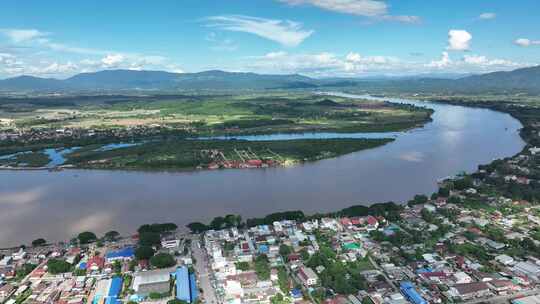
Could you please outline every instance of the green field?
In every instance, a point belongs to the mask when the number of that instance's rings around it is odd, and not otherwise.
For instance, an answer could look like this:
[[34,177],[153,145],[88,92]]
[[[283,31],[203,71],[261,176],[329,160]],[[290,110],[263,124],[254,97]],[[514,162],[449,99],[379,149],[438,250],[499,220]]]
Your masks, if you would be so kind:
[[383,102],[316,95],[308,93],[273,92],[265,94],[261,93],[234,95],[121,96],[107,96],[47,98],[0,99],[0,128],[62,128],[107,129],[158,125],[190,132],[194,135],[259,134],[322,131],[347,132],[372,132],[397,131],[415,127],[430,120],[431,110],[411,106],[391,104]]
[[[227,161],[232,162],[242,162],[250,160],[269,160],[280,166],[292,165],[296,163],[319,160],[338,156],[366,149],[378,147],[392,141],[391,139],[318,139],[312,140],[253,141],[231,140],[174,140],[150,142],[137,146],[106,151],[96,151],[94,146],[81,149],[68,155],[67,163],[80,168],[120,169],[171,170],[187,170],[199,167],[204,168],[210,164]],[[212,157],[212,152],[221,153],[218,157]]]

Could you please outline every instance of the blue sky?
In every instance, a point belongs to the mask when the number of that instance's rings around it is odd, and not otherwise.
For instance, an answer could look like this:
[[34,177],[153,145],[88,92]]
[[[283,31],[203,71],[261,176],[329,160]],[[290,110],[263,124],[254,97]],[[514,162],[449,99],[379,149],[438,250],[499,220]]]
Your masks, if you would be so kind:
[[403,0],[190,0],[130,1],[4,0],[0,14],[0,79],[24,74],[62,78],[81,72],[123,68],[194,72],[211,69],[265,73],[299,73],[317,77],[341,76],[362,77],[377,75],[405,75],[430,73],[478,73],[509,69],[540,64],[540,20],[535,13],[540,7],[537,0],[455,0],[451,1]]

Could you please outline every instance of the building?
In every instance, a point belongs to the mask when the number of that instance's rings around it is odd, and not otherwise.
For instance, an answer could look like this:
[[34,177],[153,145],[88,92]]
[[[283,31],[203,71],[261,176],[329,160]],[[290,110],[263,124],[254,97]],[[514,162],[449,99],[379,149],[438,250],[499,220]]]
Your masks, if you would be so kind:
[[513,269],[517,272],[526,276],[533,280],[538,281],[539,281],[540,275],[540,267],[532,263],[528,262],[520,262],[515,265]]
[[145,296],[153,292],[160,293],[166,293],[170,291],[170,273],[167,271],[160,270],[158,271],[152,271],[140,272],[136,274],[133,283],[133,289],[137,294],[141,296]]
[[512,300],[511,303],[514,304],[536,304],[540,303],[540,295],[534,295],[532,296],[524,297],[517,299]]
[[133,247],[126,247],[122,249],[115,251],[109,251],[106,255],[105,257],[107,261],[107,263],[112,263],[116,261],[128,261],[133,259],[134,258],[135,250]]
[[311,287],[317,284],[318,282],[318,277],[316,273],[310,268],[308,267],[301,267],[298,272],[298,276],[303,283],[306,287]]
[[417,291],[414,286],[411,282],[405,281],[400,284],[400,290],[406,299],[414,304],[428,304],[428,303]]
[[16,289],[13,285],[9,284],[3,285],[5,286],[0,287],[0,303],[2,303],[10,297],[16,290]]
[[176,271],[175,275],[176,283],[176,299],[190,303],[192,302],[191,296],[189,276],[188,268],[186,267],[179,267]]
[[99,256],[94,256],[88,260],[87,263],[87,269],[91,271],[99,271],[99,270],[104,268],[105,263],[105,259],[103,257]]
[[180,246],[180,241],[175,235],[171,234],[170,235],[164,236],[161,240],[161,246],[162,248],[171,249],[176,248]]
[[454,274],[454,276],[456,284],[463,284],[470,283],[472,282],[472,278],[467,274],[464,272],[458,272]]
[[452,297],[457,298],[463,301],[475,298],[480,297],[486,296],[490,294],[489,286],[484,282],[473,282],[471,283],[457,284],[450,288],[449,293]]

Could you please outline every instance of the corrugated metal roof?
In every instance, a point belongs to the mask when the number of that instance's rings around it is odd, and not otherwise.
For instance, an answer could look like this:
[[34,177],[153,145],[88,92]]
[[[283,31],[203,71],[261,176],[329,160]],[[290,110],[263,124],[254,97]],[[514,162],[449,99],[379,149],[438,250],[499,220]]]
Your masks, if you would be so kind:
[[179,267],[176,272],[176,298],[179,300],[185,301],[190,303],[191,301],[190,285],[188,268],[184,266],[183,267]]

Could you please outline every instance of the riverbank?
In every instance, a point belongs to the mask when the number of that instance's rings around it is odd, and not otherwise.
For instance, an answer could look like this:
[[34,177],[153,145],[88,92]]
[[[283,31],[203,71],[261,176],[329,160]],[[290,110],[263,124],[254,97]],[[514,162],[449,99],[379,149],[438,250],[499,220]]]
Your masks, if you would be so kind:
[[158,172],[111,170],[66,170],[52,174],[45,171],[0,171],[0,179],[6,181],[0,184],[0,202],[4,210],[0,218],[5,227],[0,233],[0,243],[8,245],[19,238],[31,238],[40,231],[46,232],[45,237],[66,238],[83,228],[100,232],[108,226],[123,232],[133,231],[137,223],[160,221],[173,221],[181,225],[197,220],[209,221],[215,216],[228,213],[240,214],[244,217],[254,217],[283,210],[303,210],[308,214],[344,208],[356,202],[405,202],[418,193],[434,193],[438,179],[465,171],[474,172],[480,164],[488,164],[494,159],[504,158],[516,154],[525,146],[517,131],[523,126],[507,114],[485,110],[420,102],[421,105],[434,109],[433,121],[422,128],[400,134],[392,143],[335,158],[284,168],[271,168],[260,170],[204,170],[188,172]]

